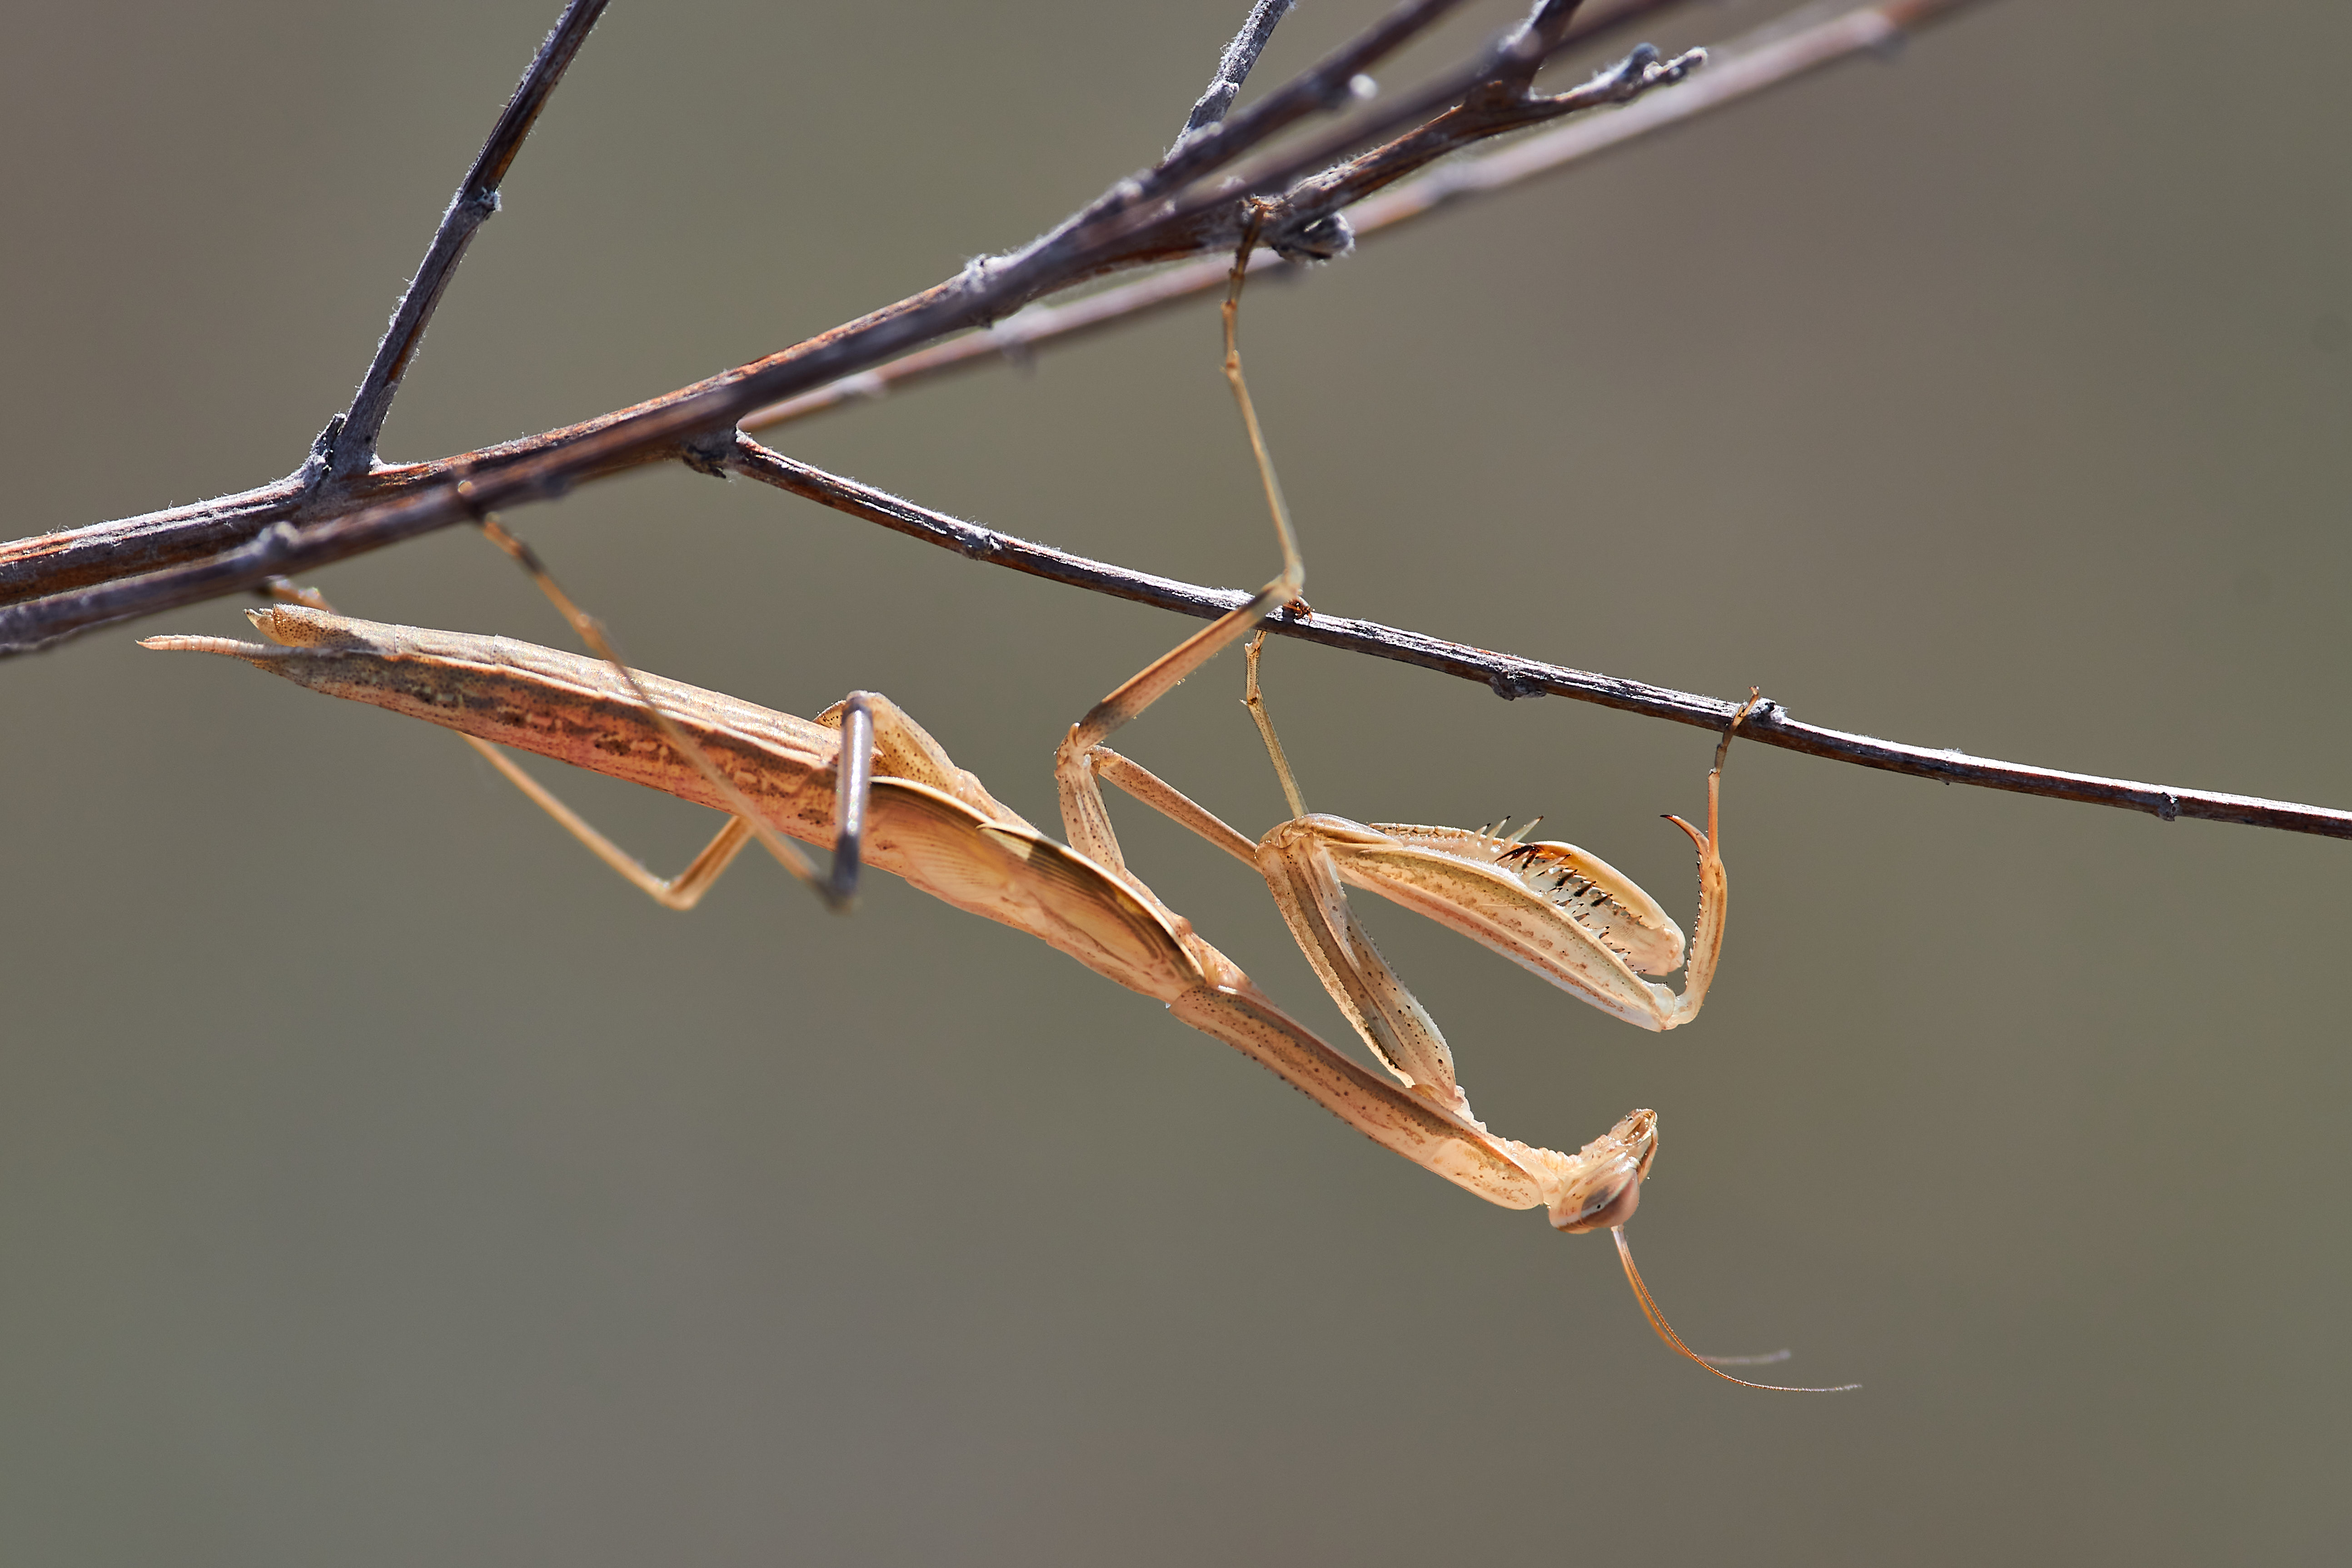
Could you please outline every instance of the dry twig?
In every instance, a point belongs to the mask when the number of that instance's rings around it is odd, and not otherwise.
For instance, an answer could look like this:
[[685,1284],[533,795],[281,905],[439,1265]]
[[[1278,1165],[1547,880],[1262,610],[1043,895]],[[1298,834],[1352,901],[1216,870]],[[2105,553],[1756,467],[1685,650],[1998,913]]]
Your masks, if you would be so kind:
[[606,6],[607,0],[571,0],[534,58],[441,220],[426,255],[404,295],[347,413],[331,423],[314,444],[311,462],[297,478],[307,485],[320,482],[310,465],[321,466],[328,482],[344,481],[374,468],[378,439],[407,367],[476,231],[499,209],[499,187],[549,98]]
[[[1185,255],[1228,254],[1239,237],[1240,200],[1257,185],[1219,184],[1213,205],[1223,216],[1213,224],[1181,203],[1195,187],[1311,115],[1352,103],[1355,79],[1461,4],[1459,0],[1413,0],[1265,98],[1187,138],[1158,164],[1112,189],[1014,254],[974,262],[956,278],[761,360],[579,425],[428,463],[356,473],[338,488],[305,483],[304,474],[221,500],[0,546],[0,655],[40,648],[94,627],[246,589],[280,574],[305,571],[504,507],[559,495],[575,484],[651,461],[694,458],[698,443],[719,452],[733,424],[754,410],[877,366],[952,332],[999,321],[1033,300],[1103,275]],[[1480,56],[1487,75],[1520,71],[1523,60],[1499,47]],[[1377,116],[1355,128],[1358,140],[1382,133],[1392,117]],[[1907,10],[1943,11],[1968,0],[1913,0]],[[1457,145],[1467,147],[1496,132],[1463,126]],[[1603,25],[1652,5],[1613,6]],[[1376,165],[1358,168],[1357,182],[1370,189]]]
[[[1362,96],[1361,72],[1424,31],[1460,0],[1412,0],[1239,115],[1226,113],[1288,0],[1258,0],[1167,155],[1016,253],[975,263],[957,278],[759,362],[576,426],[429,463],[380,468],[373,448],[402,374],[473,231],[496,207],[496,186],[604,2],[573,0],[533,63],[451,206],[348,415],[327,428],[304,468],[283,481],[214,502],[21,542],[0,552],[1,653],[26,651],[110,622],[237,591],[649,461],[681,459],[705,470],[738,472],[982,561],[1207,619],[1249,596],[1164,579],[1016,539],[799,464],[739,433],[736,422],[764,427],[1024,348],[1076,336],[1206,291],[1223,279],[1244,197],[1260,196],[1276,257],[1257,258],[1262,269],[1339,253],[1360,234],[1374,233],[1547,172],[1864,51],[1877,51],[1969,0],[1907,0],[1809,7],[1729,47],[1693,86],[1402,182],[1446,156],[1501,133],[1604,105],[1629,104],[1695,68],[1703,50],[1667,60],[1645,46],[1566,94],[1533,90],[1541,66],[1570,44],[1675,0],[1625,0],[1580,19],[1577,0],[1541,0],[1526,21],[1474,60],[1395,104],[1203,188],[1203,183],[1305,120]],[[2352,837],[2352,813],[2022,766],[1801,724],[1773,703],[1748,717],[1742,734],[1809,755],[2007,791],[2336,837]],[[1549,692],[1714,730],[1729,721],[1731,703],[1486,650],[1372,623],[1288,610],[1268,620],[1273,631],[1482,681],[1507,699]],[[1106,273],[1205,252],[1209,258],[1070,305],[1010,314],[1034,300]],[[989,329],[945,344],[933,341],[974,325]]]

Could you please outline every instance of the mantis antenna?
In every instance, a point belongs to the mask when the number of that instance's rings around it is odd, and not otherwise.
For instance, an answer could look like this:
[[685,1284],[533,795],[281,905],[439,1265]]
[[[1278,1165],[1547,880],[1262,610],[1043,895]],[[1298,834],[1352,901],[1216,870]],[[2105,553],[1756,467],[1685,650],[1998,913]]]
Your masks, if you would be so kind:
[[1832,1394],[1858,1390],[1861,1384],[1820,1387],[1763,1384],[1735,1377],[1720,1369],[1723,1364],[1758,1364],[1788,1359],[1787,1350],[1756,1357],[1704,1356],[1691,1350],[1666,1321],[1634,1263],[1622,1225],[1611,1227],[1624,1271],[1650,1324],[1663,1342],[1681,1355],[1730,1383],[1759,1391],[1809,1394]]

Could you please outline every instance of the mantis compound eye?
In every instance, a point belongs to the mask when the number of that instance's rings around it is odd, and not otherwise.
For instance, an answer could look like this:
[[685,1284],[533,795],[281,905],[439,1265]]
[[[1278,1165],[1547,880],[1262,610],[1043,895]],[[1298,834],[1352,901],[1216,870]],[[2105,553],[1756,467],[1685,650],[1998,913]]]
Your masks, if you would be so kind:
[[1579,1234],[1599,1228],[1617,1229],[1632,1217],[1639,1205],[1642,1174],[1637,1169],[1617,1190],[1601,1202],[1597,1207],[1591,1207],[1575,1215],[1564,1216],[1556,1212],[1553,1216],[1554,1226],[1566,1234]]

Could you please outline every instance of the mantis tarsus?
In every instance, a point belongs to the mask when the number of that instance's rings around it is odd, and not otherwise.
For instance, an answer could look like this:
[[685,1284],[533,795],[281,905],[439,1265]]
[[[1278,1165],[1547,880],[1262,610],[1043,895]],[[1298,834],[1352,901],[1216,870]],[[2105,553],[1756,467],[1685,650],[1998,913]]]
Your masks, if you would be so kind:
[[[1264,1065],[1374,1141],[1502,1207],[1543,1207],[1562,1232],[1611,1229],[1643,1311],[1670,1347],[1727,1377],[1674,1334],[1635,1269],[1622,1233],[1656,1152],[1656,1116],[1638,1109],[1571,1155],[1495,1135],[1473,1113],[1438,1027],[1374,949],[1349,909],[1343,883],[1365,888],[1441,921],[1618,1017],[1659,1031],[1687,1023],[1700,1009],[1721,948],[1727,889],[1719,847],[1718,779],[1737,718],[1716,750],[1704,831],[1675,816],[1699,853],[1700,902],[1680,996],[1643,977],[1685,966],[1684,934],[1646,893],[1599,858],[1567,844],[1522,842],[1528,833],[1359,823],[1307,811],[1262,699],[1259,637],[1249,643],[1246,698],[1294,815],[1255,843],[1103,742],[1303,589],[1304,565],[1241,369],[1236,327],[1243,268],[1255,234],[1244,240],[1223,308],[1224,368],[1258,464],[1285,563],[1258,594],[1144,668],[1074,725],[1055,753],[1065,847],[1003,805],[887,697],[857,691],[810,721],[627,668],[526,547],[487,517],[485,531],[523,564],[602,657],[585,658],[511,640],[346,619],[309,594],[248,614],[272,646],[205,636],[150,637],[145,647],[232,656],[315,689],[408,713],[458,731],[583,844],[665,907],[688,910],[754,837],[835,908],[846,904],[867,862],[951,904],[1027,931]],[[1104,779],[1258,869],[1321,981],[1395,1081],[1358,1065],[1293,1019],[1128,868],[1099,789]],[[729,813],[730,821],[681,874],[664,880],[619,849],[488,742],[496,742],[635,782]],[[834,846],[831,870],[822,876],[784,837]]]

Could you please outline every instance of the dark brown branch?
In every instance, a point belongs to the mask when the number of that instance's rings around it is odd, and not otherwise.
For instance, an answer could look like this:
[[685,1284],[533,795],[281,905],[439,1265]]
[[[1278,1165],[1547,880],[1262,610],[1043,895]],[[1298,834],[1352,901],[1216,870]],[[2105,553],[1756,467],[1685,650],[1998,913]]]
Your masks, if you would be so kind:
[[[101,563],[110,555],[136,571],[232,549],[274,525],[353,510],[431,466],[413,465],[397,469],[390,486],[371,481],[381,429],[426,328],[475,232],[499,209],[498,189],[545,104],[609,0],[572,0],[530,64],[450,203],[347,411],[329,422],[295,473],[253,489],[83,530],[19,540],[0,552],[0,605],[43,592],[63,591],[125,574],[107,572]],[[8,592],[9,581],[19,576],[33,585],[31,594]]]
[[[1087,237],[1107,254],[1128,254],[1153,262],[1234,247],[1242,237],[1244,199],[1272,196],[1310,171],[1319,170],[1351,151],[1402,127],[1445,111],[1483,83],[1529,76],[1539,67],[1546,43],[1530,41],[1524,27],[1486,48],[1475,60],[1415,93],[1391,102],[1332,133],[1266,159],[1210,190],[1153,208],[1133,208]],[[1308,225],[1289,223],[1277,203],[1265,242],[1278,252],[1314,259],[1343,254],[1349,245],[1344,229],[1311,238],[1302,234]],[[1350,98],[1369,86],[1369,78],[1349,77],[1344,90]],[[1566,0],[1558,9],[1572,14],[1577,0]]]
[[[1264,218],[1269,247],[1300,258],[1321,259],[1345,253],[1351,239],[1336,215],[1348,203],[1477,142],[1549,118],[1629,100],[1657,86],[1675,82],[1705,61],[1705,50],[1693,51],[1670,65],[1659,66],[1656,52],[1647,45],[1574,93],[1550,100],[1532,93],[1532,80],[1544,65],[1581,36],[1574,25],[1581,0],[1541,0],[1528,17],[1471,61],[1419,89],[1301,147],[1292,148],[1241,172],[1213,192],[1198,193],[1160,216],[1139,215],[1129,220],[1129,249],[1149,256],[1169,257],[1230,247],[1241,237],[1238,197],[1283,195]],[[1304,177],[1326,169],[1357,149],[1410,125],[1413,132],[1349,161],[1346,190]]]
[[[379,467],[324,493],[308,487],[299,474],[239,494],[0,545],[0,605],[86,587],[236,548],[275,523],[322,521],[505,459],[564,443],[593,426],[593,422],[428,463]],[[751,414],[743,423],[758,428],[857,400],[942,372],[992,362],[999,353],[1074,336],[1224,285],[1229,263],[1221,258],[1171,268],[1148,279],[1066,306],[1033,309],[980,333],[949,341]],[[1441,207],[1464,195],[1482,194],[1623,140],[1616,137],[1580,141],[1578,149],[1539,164],[1517,156],[1510,179],[1472,178],[1460,166],[1369,202],[1352,215],[1358,234],[1370,235]],[[1620,0],[1613,5],[1590,5],[1580,14],[1571,40],[1604,32],[1683,4],[1686,0]],[[1644,120],[1649,127],[1683,117],[1673,110],[1695,102],[1689,87],[1647,105],[1670,112]],[[1727,79],[1720,66],[1699,84],[1707,108],[1727,100],[1715,85]],[[1513,150],[1522,155],[1556,143],[1563,133],[1556,131]],[[1622,113],[1591,123],[1602,129],[1625,122]],[[665,460],[668,454],[649,454],[642,461]]]
[[476,232],[499,208],[499,188],[540,113],[607,4],[607,0],[571,0],[521,79],[444,215],[426,254],[404,297],[347,413],[327,427],[315,445],[312,462],[331,480],[342,480],[373,468],[382,429],[402,381],[435,311]]
[[1643,44],[1617,64],[1569,92],[1544,96],[1524,89],[1507,93],[1480,93],[1395,141],[1303,181],[1285,196],[1277,233],[1306,232],[1376,192],[1456,152],[1465,144],[1605,105],[1625,104],[1656,87],[1679,82],[1707,59],[1706,50],[1693,49],[1669,59]]
[[[578,480],[649,461],[694,458],[695,442],[719,439],[752,408],[871,366],[952,332],[1001,319],[1038,297],[1143,259],[1105,248],[1130,213],[1215,172],[1304,117],[1345,101],[1353,77],[1409,42],[1463,0],[1412,0],[1248,110],[1191,138],[1149,171],[1121,181],[1051,232],[1010,256],[977,260],[955,278],[764,359],[583,425],[430,466],[427,491],[358,510],[302,493],[272,505],[276,486],[247,497],[241,521],[259,531],[234,547],[220,550],[221,521],[203,508],[148,516],[125,524],[20,541],[0,554],[0,594],[17,601],[0,610],[0,654],[31,651],[105,624],[257,585],[270,576],[307,570],[509,506],[560,494]],[[57,592],[74,576],[92,586]],[[362,485],[387,474],[353,476]]]
[[[354,476],[348,495],[320,498],[280,483],[218,502],[27,540],[0,549],[0,602],[18,601],[0,611],[0,653],[27,651],[103,625],[252,586],[275,574],[304,571],[505,506],[557,494],[575,483],[650,461],[686,458],[756,409],[869,369],[956,331],[999,321],[1031,300],[1122,263],[1096,256],[1087,238],[1177,178],[1209,172],[1345,90],[1351,71],[1395,48],[1447,7],[1433,1],[1404,7],[1324,62],[1183,147],[1146,176],[1125,182],[1040,242],[771,357],[579,426],[432,463]],[[1885,0],[1815,24],[1755,52],[1779,62],[1772,69],[1739,71],[1742,94],[1892,37],[1968,0]],[[1600,120],[1603,145],[1610,128],[1705,86],[1699,82]],[[1633,124],[1654,129],[1676,116],[1653,112]],[[1739,93],[1706,92],[1706,108]],[[1432,192],[1423,211],[1443,204]]]
[[1072,235],[1084,235],[1079,247],[1102,240],[1095,232],[1226,166],[1313,114],[1341,109],[1352,100],[1356,79],[1458,7],[1464,0],[1406,0],[1386,16],[1268,96],[1181,141],[1151,171],[1119,184],[1037,243],[1042,246]]
[[[1135,208],[1116,226],[1114,253],[1129,259],[1167,260],[1232,248],[1243,231],[1242,197],[1278,197],[1265,219],[1268,246],[1315,259],[1341,252],[1348,243],[1346,233],[1313,235],[1318,227],[1328,228],[1341,200],[1309,177],[1365,143],[1421,121],[1420,129],[1349,162],[1346,183],[1355,197],[1370,193],[1437,159],[1550,114],[1526,85],[1541,65],[1579,39],[1571,22],[1576,0],[1546,0],[1521,27],[1506,36],[1475,60],[1417,92],[1298,148],[1292,148],[1234,174],[1213,191],[1174,202],[1160,215]],[[1888,0],[1840,11],[1828,0],[1779,18],[1748,36],[1763,50],[1799,34],[1865,38],[1837,52],[1887,48],[1906,33],[1969,4],[1972,0]],[[1654,71],[1654,52],[1643,47],[1575,93],[1561,96],[1557,113],[1631,99],[1679,78],[1707,58],[1702,49]],[[1516,98],[1519,112],[1454,112],[1475,101],[1509,105]]]
[[[2352,839],[2352,812],[2051,770],[1874,739],[1797,721],[1776,701],[1752,710],[1739,730],[1742,739],[1834,761],[1947,782],[2140,811],[2168,821],[2184,816]],[[1011,536],[799,463],[740,434],[721,464],[728,469],[972,559],[1069,585],[1211,620],[1250,599],[1248,591],[1204,587],[1127,569]],[[1482,682],[1507,700],[1549,693],[1720,732],[1738,709],[1733,702],[1470,647],[1372,622],[1287,609],[1266,617],[1269,631]]]
[[[1777,26],[1762,40],[1738,39],[1713,54],[1708,69],[1674,93],[1652,98],[1612,114],[1579,120],[1495,152],[1456,162],[1366,200],[1349,214],[1357,237],[1367,238],[1454,205],[1564,168],[1675,123],[1698,116],[1859,53],[1883,51],[1910,26],[1888,21],[1889,5],[1864,5],[1795,31]],[[932,379],[1078,338],[1224,288],[1231,263],[1219,258],[1180,264],[1065,305],[1036,305],[983,332],[951,340],[756,412],[741,421],[745,429],[762,430]],[[1603,15],[1580,14],[1595,33],[1675,1],[1634,0]],[[1251,262],[1255,286],[1297,276],[1298,266],[1263,253]]]

